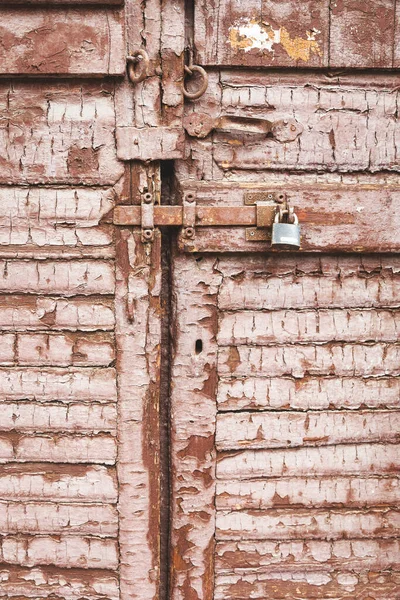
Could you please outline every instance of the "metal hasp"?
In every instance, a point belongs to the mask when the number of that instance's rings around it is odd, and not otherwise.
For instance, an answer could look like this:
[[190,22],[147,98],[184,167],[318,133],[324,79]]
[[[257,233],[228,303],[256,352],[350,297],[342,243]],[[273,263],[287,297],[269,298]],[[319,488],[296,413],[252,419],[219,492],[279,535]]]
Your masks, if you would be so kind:
[[244,195],[245,206],[218,206],[200,205],[196,203],[196,196],[194,192],[188,192],[183,196],[182,205],[173,206],[169,205],[154,205],[152,194],[148,193],[143,195],[141,205],[118,206],[114,209],[113,218],[113,224],[123,226],[142,226],[142,242],[151,242],[154,237],[154,227],[161,227],[172,226],[181,228],[181,236],[187,240],[194,240],[197,227],[246,227],[246,241],[270,241],[272,228],[276,217],[286,212],[292,216],[292,210],[288,206],[285,192],[278,192],[249,192]]

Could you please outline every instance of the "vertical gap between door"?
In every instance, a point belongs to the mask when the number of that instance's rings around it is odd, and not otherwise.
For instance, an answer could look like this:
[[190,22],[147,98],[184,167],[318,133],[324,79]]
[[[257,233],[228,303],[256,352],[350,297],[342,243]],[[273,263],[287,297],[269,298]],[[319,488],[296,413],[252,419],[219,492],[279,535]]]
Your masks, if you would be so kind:
[[[169,580],[170,564],[170,516],[171,496],[170,473],[170,403],[172,342],[171,331],[172,304],[171,291],[171,252],[172,234],[170,228],[163,228],[162,233],[162,276],[161,299],[162,313],[160,387],[160,496],[160,567],[159,600],[168,600],[170,584]],[[171,204],[170,186],[173,174],[173,161],[166,161],[161,163],[161,204]]]

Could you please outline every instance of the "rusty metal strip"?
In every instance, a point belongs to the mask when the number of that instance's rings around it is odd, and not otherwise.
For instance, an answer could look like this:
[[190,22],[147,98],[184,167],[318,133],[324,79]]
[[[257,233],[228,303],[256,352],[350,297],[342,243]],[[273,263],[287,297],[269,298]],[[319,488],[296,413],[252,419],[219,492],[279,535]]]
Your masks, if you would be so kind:
[[[256,206],[217,206],[196,206],[195,223],[195,227],[230,226],[260,226],[260,221],[264,227],[272,225],[276,209],[276,205],[263,205]],[[178,227],[183,225],[183,206],[164,206],[154,206],[154,226],[176,226]],[[127,226],[141,226],[141,210],[140,206],[119,206],[114,209],[113,221],[114,225]]]

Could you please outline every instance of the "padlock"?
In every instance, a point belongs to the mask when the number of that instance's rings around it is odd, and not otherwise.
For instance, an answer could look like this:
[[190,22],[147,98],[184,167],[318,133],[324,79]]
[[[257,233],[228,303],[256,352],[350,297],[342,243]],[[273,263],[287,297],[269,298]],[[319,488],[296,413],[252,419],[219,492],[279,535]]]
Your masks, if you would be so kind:
[[[291,210],[284,210],[282,211],[278,211],[275,217],[272,229],[272,239],[271,244],[273,248],[284,250],[298,250],[300,247],[300,227],[297,215]],[[284,214],[288,214],[288,219],[293,219],[293,223],[285,222],[281,222]]]

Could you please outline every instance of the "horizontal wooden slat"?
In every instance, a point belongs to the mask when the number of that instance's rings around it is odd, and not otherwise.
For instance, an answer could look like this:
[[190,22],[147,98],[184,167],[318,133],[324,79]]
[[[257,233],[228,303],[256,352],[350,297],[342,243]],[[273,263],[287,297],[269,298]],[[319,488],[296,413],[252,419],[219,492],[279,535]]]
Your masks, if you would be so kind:
[[[228,132],[216,131],[205,139],[191,139],[189,147],[194,160],[182,168],[180,179],[196,178],[206,181],[224,180],[228,181],[246,179],[255,181],[268,180],[262,171],[289,171],[301,173],[312,171],[349,173],[356,172],[376,173],[382,170],[399,172],[400,166],[397,150],[399,127],[396,117],[397,89],[362,89],[355,85],[326,85],[271,83],[268,75],[261,72],[249,78],[247,73],[227,70],[209,74],[209,93],[197,102],[195,111],[201,114],[204,121],[210,118],[213,123],[220,114],[229,117],[263,118],[273,122],[290,118],[295,114],[298,128],[304,129],[297,140],[283,143],[272,137],[235,131]],[[373,191],[358,200],[357,189],[352,199],[361,207],[364,201],[369,204],[369,197]],[[342,209],[344,219],[353,202],[349,202]],[[338,200],[334,192],[329,199],[336,205]],[[215,106],[221,105],[220,112],[216,113]],[[351,230],[351,223],[346,222],[347,228]],[[367,216],[360,214],[361,221]]]
[[2,592],[9,598],[17,598],[21,600],[35,600],[42,599],[57,600],[61,599],[70,600],[81,600],[83,597],[88,600],[104,600],[104,596],[109,600],[119,600],[118,574],[111,571],[96,569],[48,567],[43,566],[32,569],[22,567],[2,565]]
[[4,500],[26,502],[38,501],[61,502],[92,502],[116,503],[117,498],[117,485],[116,474],[113,468],[96,465],[75,465],[40,463],[14,464],[0,465],[0,498]]
[[260,259],[256,257],[246,259],[246,267],[236,260],[222,258],[219,267],[225,275],[218,297],[219,307],[224,310],[271,310],[293,308],[301,309],[320,308],[341,308],[398,307],[400,295],[400,262],[397,256],[338,256],[333,257],[301,255],[264,257]]
[[286,310],[282,311],[273,311],[266,313],[258,311],[241,312],[222,315],[219,322],[218,345],[240,344],[261,345],[279,342],[282,343],[340,341],[350,342],[375,341],[395,341],[399,340],[400,322],[400,311],[370,310],[326,310],[300,311]]
[[274,378],[254,377],[247,377],[240,379],[220,379],[218,385],[217,401],[219,411],[258,410],[285,410],[290,409],[301,410],[337,408],[400,408],[400,378],[379,377],[361,377],[357,378],[349,377],[340,378],[332,377],[306,377],[302,379],[296,379],[285,377]]
[[[7,293],[21,293],[60,294],[64,296],[96,294],[113,294],[115,285],[113,264],[107,261],[69,261],[63,260],[51,261],[0,260],[0,292]],[[29,288],[26,286],[29,281]]]
[[[332,540],[346,538],[362,539],[381,538],[395,538],[399,536],[400,513],[393,509],[375,509],[367,511],[310,509],[306,510],[287,508],[289,509],[271,509],[264,512],[243,512],[217,513],[217,539],[224,540],[240,540],[239,545],[244,551],[242,556],[239,549],[237,557],[232,557],[231,564],[229,549],[226,556],[227,563],[238,568],[244,568],[258,565],[259,553],[256,549],[252,556],[252,549],[254,545],[245,540],[252,540],[327,539]],[[260,549],[264,542],[260,541]],[[264,564],[268,566],[268,560]]]
[[318,2],[307,0],[301,3],[249,0],[245,5],[239,0],[231,1],[223,0],[217,5],[208,5],[196,0],[195,32],[196,46],[200,53],[200,62],[205,64],[275,66],[324,66],[328,65],[329,14],[329,3],[325,0]]
[[117,541],[107,539],[78,537],[79,536],[65,536],[55,537],[39,536],[8,536],[1,539],[0,544],[2,555],[2,562],[11,565],[31,566],[38,565],[56,565],[62,567],[73,567],[107,569],[116,569],[118,565]]
[[257,565],[259,573],[278,572],[282,570],[296,572],[303,569],[307,571],[350,570],[357,572],[369,569],[374,570],[400,570],[400,553],[399,540],[375,539],[365,540],[349,539],[331,541],[309,540],[302,540],[277,542],[268,540],[254,543],[244,542],[219,542],[216,549],[218,565],[216,570],[224,572],[236,567],[243,568],[245,556],[249,558],[249,567]]
[[0,74],[10,75],[15,74],[41,75],[46,74],[123,75],[125,68],[125,57],[123,23],[123,15],[114,10],[110,11],[100,9],[94,10],[88,6],[84,12],[72,9],[68,10],[47,8],[39,10],[29,9],[12,10],[7,8],[0,8],[0,19],[3,29],[3,43],[0,49]]
[[306,0],[302,3],[278,2],[271,0],[250,0],[244,5],[240,0],[230,1],[225,0],[210,6],[198,0],[196,4],[195,33],[196,46],[200,54],[200,63],[205,64],[252,66],[300,67],[391,68],[393,64],[393,46],[397,45],[395,9],[395,0],[377,0],[372,4],[362,5],[356,0],[342,0],[333,4],[325,0],[321,2]]
[[242,481],[219,481],[217,485],[216,505],[218,510],[266,509],[276,507],[300,506],[313,507],[347,506],[357,508],[376,506],[398,506],[400,501],[400,480],[396,477],[366,477],[356,474],[352,477],[342,477],[340,475],[331,477],[295,477],[281,478],[264,480]]
[[65,369],[44,367],[30,368],[0,368],[0,403],[5,401],[30,400],[41,402],[61,401],[66,402],[92,401],[99,402],[116,402],[117,398],[116,383],[116,371],[112,368],[103,368],[99,369],[89,368],[69,368]]
[[80,504],[58,504],[46,502],[29,502],[24,504],[16,502],[0,502],[0,535],[19,534],[38,534],[42,535],[67,534],[106,536],[111,536],[115,537],[118,531],[118,517],[116,508],[108,505],[100,504],[92,504],[88,505]]
[[[13,82],[12,86],[3,82],[0,86],[0,154],[2,158],[0,165],[0,183],[21,185],[21,180],[25,183],[56,183],[105,185],[114,184],[124,174],[124,166],[116,158],[114,131],[115,125],[114,88],[112,83],[53,83],[41,84]],[[86,58],[85,62],[89,65],[91,59]],[[7,54],[17,56],[15,51]]]
[[0,245],[28,245],[41,247],[46,246],[75,246],[79,245],[90,246],[111,244],[112,240],[112,231],[108,225],[99,226],[100,222],[114,206],[114,195],[113,190],[82,188],[65,188],[58,189],[31,187],[27,188],[13,187],[0,187]]
[[400,440],[400,412],[390,411],[351,411],[307,412],[303,413],[290,411],[282,412],[269,412],[261,414],[248,413],[230,414],[221,414],[217,416],[216,445],[219,450],[231,450],[245,448],[286,448],[300,446],[321,446],[348,443],[378,442],[383,443],[394,443]]
[[112,334],[105,332],[91,332],[83,333],[70,332],[62,334],[52,333],[20,333],[14,334],[0,333],[0,363],[4,365],[11,364],[33,366],[37,365],[62,366],[78,365],[87,366],[110,366],[114,359],[114,342]]
[[251,592],[251,598],[267,600],[294,600],[292,598],[328,600],[353,600],[357,598],[380,600],[398,600],[399,596],[398,592],[400,584],[400,573],[383,571],[368,571],[358,574],[344,570],[323,573],[310,570],[300,570],[295,573],[283,569],[280,573],[267,574],[243,573],[232,575],[217,575],[215,593],[216,600],[246,600]]
[[92,366],[111,366],[115,356],[113,335],[105,332],[83,333],[68,332],[64,334],[36,333],[26,334],[20,333],[16,335],[16,348],[14,360],[20,365],[36,365],[67,366],[73,365]]
[[40,461],[44,462],[79,463],[114,464],[116,456],[116,443],[115,438],[107,434],[86,435],[44,434],[30,435],[11,432],[0,434],[0,463]]
[[115,404],[103,404],[93,402],[84,404],[72,403],[67,404],[43,403],[38,402],[2,403],[1,410],[0,431],[37,432],[63,432],[67,431],[74,432],[108,432],[115,433],[117,412]]
[[323,345],[300,344],[296,345],[254,347],[256,346],[238,346],[222,347],[219,351],[219,358],[218,367],[220,375],[266,375],[273,376],[288,375],[298,378],[311,375],[364,376],[400,375],[400,345],[396,344],[377,343],[363,344],[329,343]]
[[394,445],[366,444],[362,445],[340,445],[331,447],[309,448],[301,448],[281,450],[235,451],[226,455],[220,456],[217,468],[217,478],[222,479],[233,479],[238,480],[251,478],[270,477],[280,476],[285,477],[304,476],[355,475],[398,474],[400,461],[399,447]]
[[39,329],[72,330],[111,330],[114,325],[114,305],[111,299],[97,296],[72,298],[68,300],[63,298],[28,295],[0,295],[0,330],[22,331]]

